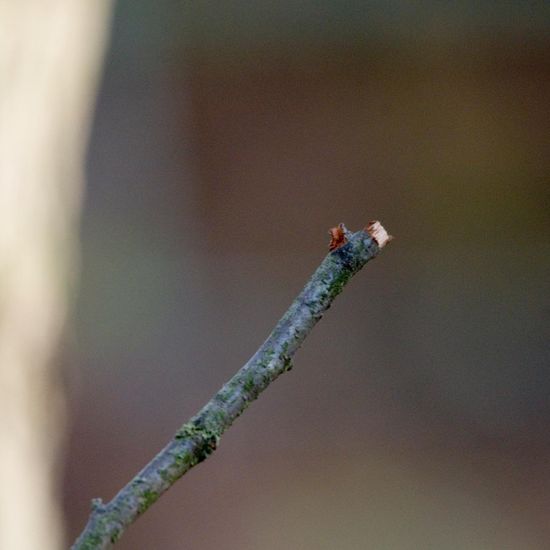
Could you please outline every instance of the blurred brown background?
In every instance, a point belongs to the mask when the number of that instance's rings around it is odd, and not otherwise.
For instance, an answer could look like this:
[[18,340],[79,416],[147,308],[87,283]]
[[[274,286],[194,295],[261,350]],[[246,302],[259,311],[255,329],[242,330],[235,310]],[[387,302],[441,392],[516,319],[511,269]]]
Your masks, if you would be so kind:
[[187,475],[125,534],[120,549],[545,549],[550,547],[549,254],[549,7],[541,2],[388,3],[384,2],[135,2],[118,1],[88,159],[88,183],[82,225],[83,266],[73,335],[67,345],[71,434],[65,464],[64,503],[70,540],[83,528],[91,497],[111,498],[258,347],[326,252],[328,228],[342,221],[355,230],[378,218],[397,239],[351,283],[296,356],[295,368],[266,392],[223,438],[218,452]]

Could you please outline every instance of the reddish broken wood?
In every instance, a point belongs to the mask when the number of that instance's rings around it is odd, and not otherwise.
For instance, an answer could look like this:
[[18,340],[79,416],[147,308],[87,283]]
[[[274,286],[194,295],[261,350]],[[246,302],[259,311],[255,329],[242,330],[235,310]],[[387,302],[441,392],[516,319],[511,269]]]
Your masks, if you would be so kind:
[[329,230],[329,234],[331,238],[329,245],[329,251],[335,250],[339,248],[348,242],[346,237],[344,224],[340,223],[338,226],[334,227]]

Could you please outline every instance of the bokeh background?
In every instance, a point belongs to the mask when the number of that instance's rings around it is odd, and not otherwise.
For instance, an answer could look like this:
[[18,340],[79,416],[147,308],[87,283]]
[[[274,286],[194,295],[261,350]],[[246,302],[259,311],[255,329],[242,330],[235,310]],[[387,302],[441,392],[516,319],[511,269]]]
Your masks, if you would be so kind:
[[70,436],[65,459],[63,495],[69,540],[84,526],[91,497],[111,498],[256,350],[326,252],[328,228],[342,221],[355,230],[379,218],[396,240],[355,278],[296,355],[294,369],[271,386],[222,439],[219,451],[181,480],[123,536],[120,549],[503,549],[540,550],[550,548],[550,377],[548,280],[550,274],[549,203],[549,3],[540,2],[243,2],[118,1],[87,161],[87,185],[81,229],[82,257],[80,292],[64,354],[68,376]]

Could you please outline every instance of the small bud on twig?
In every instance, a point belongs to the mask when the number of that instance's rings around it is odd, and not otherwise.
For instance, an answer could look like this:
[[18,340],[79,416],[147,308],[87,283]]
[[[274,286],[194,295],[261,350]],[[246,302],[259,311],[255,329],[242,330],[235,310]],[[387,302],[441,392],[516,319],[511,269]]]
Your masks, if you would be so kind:
[[329,245],[329,251],[333,251],[339,248],[348,242],[346,234],[346,229],[343,223],[340,223],[338,226],[334,227],[329,230],[329,234],[331,238]]

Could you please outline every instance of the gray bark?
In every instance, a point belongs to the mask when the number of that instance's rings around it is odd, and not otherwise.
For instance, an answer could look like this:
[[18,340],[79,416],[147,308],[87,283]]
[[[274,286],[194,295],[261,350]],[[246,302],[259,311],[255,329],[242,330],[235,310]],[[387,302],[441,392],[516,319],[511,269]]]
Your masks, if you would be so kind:
[[356,273],[371,259],[377,255],[387,239],[387,234],[377,221],[367,229],[351,234],[344,228],[348,242],[328,254],[267,339],[249,361],[239,370],[197,414],[181,427],[167,446],[108,503],[104,505],[99,498],[92,501],[92,512],[86,527],[72,548],[76,550],[106,549],[119,539],[125,529],[183,475],[191,468],[204,460],[216,449],[221,436],[233,422],[264,389],[280,375],[291,368],[293,356],[309,333],[350,279]]

